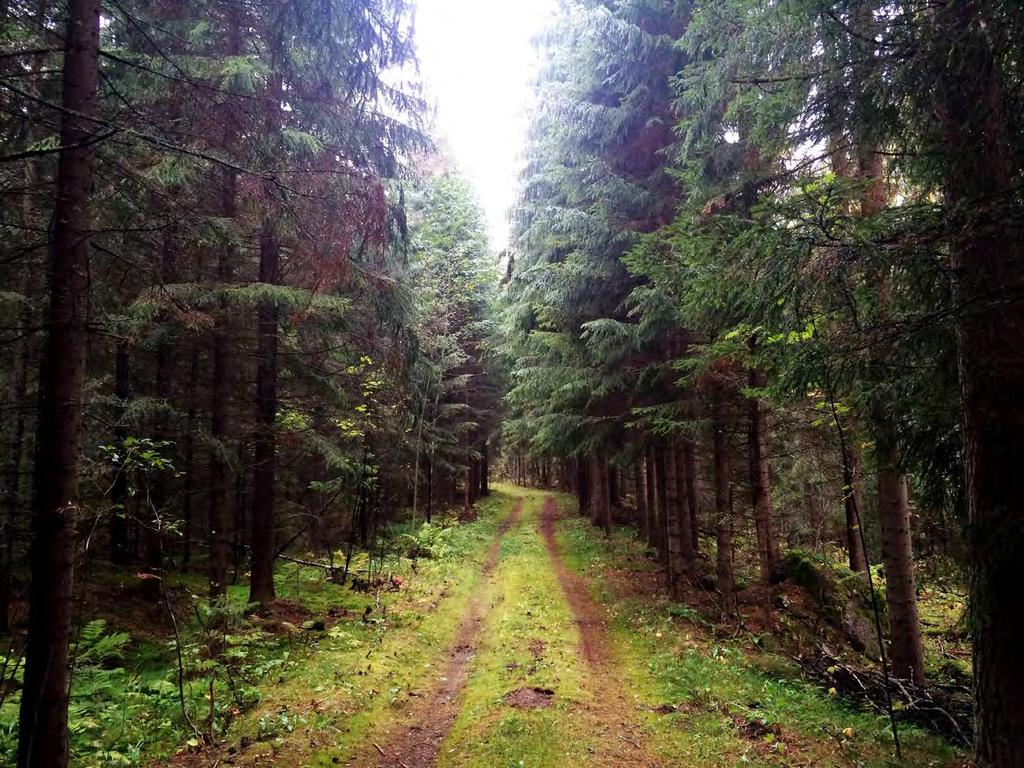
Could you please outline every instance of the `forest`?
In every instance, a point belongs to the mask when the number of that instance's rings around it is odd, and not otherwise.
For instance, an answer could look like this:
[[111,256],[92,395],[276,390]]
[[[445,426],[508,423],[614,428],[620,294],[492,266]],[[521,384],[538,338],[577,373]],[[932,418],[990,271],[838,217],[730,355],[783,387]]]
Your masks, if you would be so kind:
[[434,106],[417,69],[417,0],[0,0],[0,764],[24,768],[264,765],[489,768],[549,766],[1024,766],[1024,505],[1012,479],[1024,454],[1024,6],[1017,0],[555,0],[542,34],[508,242],[495,242],[476,191],[434,123]]

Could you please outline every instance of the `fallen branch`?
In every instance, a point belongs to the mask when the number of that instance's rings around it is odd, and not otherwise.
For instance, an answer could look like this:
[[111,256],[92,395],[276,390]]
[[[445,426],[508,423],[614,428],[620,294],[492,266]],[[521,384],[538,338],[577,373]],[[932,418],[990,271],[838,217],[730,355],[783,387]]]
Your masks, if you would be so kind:
[[894,711],[899,719],[927,729],[963,746],[970,746],[973,736],[973,706],[969,690],[961,686],[940,686],[920,687],[903,680],[892,678],[886,679],[876,671],[852,666],[835,657],[825,645],[819,645],[815,656],[801,656],[795,660],[808,675],[823,685],[872,708],[879,713],[887,713],[887,695],[901,705]]

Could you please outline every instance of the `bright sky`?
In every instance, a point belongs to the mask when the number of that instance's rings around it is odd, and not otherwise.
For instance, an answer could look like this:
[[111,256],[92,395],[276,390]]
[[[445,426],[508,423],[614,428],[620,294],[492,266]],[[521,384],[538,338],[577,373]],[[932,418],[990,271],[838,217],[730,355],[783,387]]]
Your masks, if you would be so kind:
[[427,98],[437,102],[437,138],[444,142],[463,174],[471,181],[486,215],[493,249],[502,250],[509,241],[508,211],[515,199],[518,170],[525,138],[528,106],[532,98],[531,83],[536,73],[538,56],[530,40],[545,27],[558,0],[416,0],[416,34],[421,73]]

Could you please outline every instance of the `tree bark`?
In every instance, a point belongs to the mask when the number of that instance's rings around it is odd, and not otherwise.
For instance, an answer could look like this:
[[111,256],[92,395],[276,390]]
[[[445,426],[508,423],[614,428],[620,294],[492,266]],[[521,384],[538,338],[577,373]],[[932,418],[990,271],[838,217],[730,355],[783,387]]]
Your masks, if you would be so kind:
[[808,524],[810,532],[809,540],[810,548],[815,551],[822,551],[824,519],[824,508],[821,499],[810,480],[805,477],[802,485],[802,489]]
[[691,485],[685,453],[685,440],[680,439],[675,445],[674,449],[677,480],[677,503],[678,507],[677,522],[679,533],[680,568],[683,575],[689,575],[694,569],[696,551],[693,545],[692,526],[692,520],[689,489]]
[[[250,603],[265,603],[276,597],[273,578],[275,521],[274,516],[274,499],[276,488],[276,441],[278,325],[278,309],[273,299],[266,299],[261,302],[257,315],[256,428],[254,435],[253,496],[252,500]],[[260,263],[259,282],[272,286],[280,283],[280,251],[276,236],[276,225],[269,217],[264,223],[260,238]]]
[[664,473],[664,484],[665,494],[664,501],[666,548],[666,570],[669,592],[673,599],[677,599],[680,595],[684,572],[680,525],[680,486],[676,465],[676,449],[670,443],[661,450]]
[[198,378],[199,368],[199,348],[194,342],[191,346],[189,370],[189,382],[187,396],[188,410],[186,420],[184,444],[184,476],[182,506],[182,525],[183,531],[182,554],[182,569],[188,571],[192,557],[194,520],[193,509],[194,509],[193,496],[195,488],[195,443],[194,430],[196,418],[196,407],[195,384]]
[[[118,467],[111,488],[112,510],[110,520],[110,555],[112,563],[122,565],[127,563],[130,555],[128,537],[129,493],[128,473],[122,468]],[[114,396],[117,403],[117,422],[112,433],[119,451],[123,451],[125,439],[129,436],[127,426],[124,420],[124,410],[130,395],[130,380],[129,361],[126,342],[118,341],[115,351]]]
[[851,570],[858,572],[867,572],[867,558],[864,550],[859,528],[860,512],[863,508],[860,499],[860,481],[859,460],[848,445],[841,457],[843,466],[843,495],[845,519],[845,531],[849,566]]
[[[768,419],[766,411],[756,396],[749,399],[748,443],[751,493],[759,551],[760,573],[763,581],[768,581],[779,560],[779,550],[774,528],[771,494],[771,470],[767,444]],[[749,377],[751,389],[762,389],[765,383],[763,373],[756,369],[751,369]]]
[[[226,593],[228,581],[228,564],[233,538],[239,532],[230,530],[233,519],[239,510],[231,510],[227,504],[230,475],[227,457],[229,432],[228,425],[228,409],[231,363],[229,338],[232,325],[227,300],[220,297],[214,323],[211,354],[212,366],[210,413],[210,435],[214,446],[209,459],[209,485],[207,499],[207,511],[210,545],[208,567],[209,593],[212,601],[219,602]],[[230,222],[236,217],[237,177],[233,169],[225,167],[220,172],[219,214]],[[233,281],[234,245],[226,244],[218,250],[216,281],[223,290]],[[224,52],[230,56],[240,55],[241,49],[241,26],[238,10],[229,6],[227,13],[227,38]],[[233,155],[238,136],[233,115],[224,116],[223,148],[229,157]]]
[[697,490],[697,473],[696,454],[694,442],[687,437],[683,442],[683,455],[686,477],[686,492],[689,515],[689,528],[692,552],[699,553],[699,504]]
[[921,685],[925,685],[924,661],[916,594],[906,477],[899,468],[898,458],[890,448],[883,448],[878,469],[879,512],[881,527],[882,558],[885,567],[886,593],[890,625],[890,659],[893,676]]
[[1024,554],[1024,502],[1014,481],[1024,452],[1024,296],[1024,236],[1006,209],[1019,205],[1017,178],[1020,157],[1015,157],[993,28],[991,4],[978,0],[941,4],[936,11],[943,60],[958,62],[957,70],[939,85],[939,114],[946,163],[945,196],[951,212],[974,211],[969,227],[957,227],[951,247],[957,314],[956,325],[972,570],[972,618],[975,701],[975,759],[979,767],[1018,765],[1024,750],[1021,714],[1024,710]]
[[482,447],[482,454],[480,476],[480,495],[486,497],[490,495],[489,482],[490,456],[489,441],[485,440]]
[[732,559],[732,531],[733,527],[730,486],[730,466],[728,448],[728,427],[721,395],[713,393],[711,419],[714,481],[715,485],[716,541],[717,546],[716,571],[722,611],[726,615],[733,615],[736,610],[735,582]]
[[60,138],[61,151],[58,162],[54,223],[49,281],[50,297],[40,385],[33,482],[30,609],[24,678],[20,710],[17,764],[20,768],[64,768],[68,763],[69,652],[78,515],[78,474],[85,367],[89,251],[92,217],[90,201],[93,178],[93,148],[86,146],[96,126],[87,119],[96,112],[98,72],[100,11],[98,0],[69,0],[65,41]]
[[611,527],[611,521],[609,497],[608,465],[606,457],[599,453],[592,456],[591,483],[592,487],[590,512],[592,524],[598,527],[604,528],[606,533],[610,535]]
[[585,457],[577,457],[576,462],[577,479],[578,513],[582,516],[587,516],[589,512],[591,491],[588,462]]
[[657,478],[655,452],[654,446],[647,446],[645,460],[647,497],[647,543],[649,548],[660,551],[660,544],[658,516]]
[[610,467],[606,453],[601,455],[601,472],[603,476],[602,489],[601,523],[606,535],[611,536],[613,526],[612,511],[612,476],[614,472],[614,467]]
[[648,497],[647,476],[644,459],[642,455],[633,462],[636,503],[636,515],[639,535],[642,541],[649,542],[649,520],[647,508]]

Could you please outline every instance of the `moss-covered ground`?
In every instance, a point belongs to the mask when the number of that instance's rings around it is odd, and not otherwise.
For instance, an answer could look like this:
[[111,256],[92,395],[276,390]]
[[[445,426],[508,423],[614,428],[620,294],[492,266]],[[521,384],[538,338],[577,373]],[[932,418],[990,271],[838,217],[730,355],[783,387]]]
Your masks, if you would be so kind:
[[[627,530],[610,538],[570,512],[575,501],[554,495],[565,511],[555,520],[548,493],[500,485],[478,505],[475,521],[407,527],[383,564],[384,588],[360,591],[333,583],[318,569],[285,562],[276,578],[281,601],[266,616],[244,616],[245,587],[232,588],[230,598],[239,618],[227,645],[234,661],[215,675],[215,720],[228,726],[210,745],[185,725],[177,699],[176,668],[167,640],[130,626],[95,627],[94,662],[83,664],[72,706],[73,747],[77,765],[257,766],[420,765],[402,760],[397,732],[413,733],[452,662],[457,637],[472,647],[461,649],[463,674],[451,698],[455,707],[429,763],[444,768],[540,768],[560,766],[861,766],[868,768],[896,765],[888,722],[803,679],[797,665],[750,636],[714,625],[689,605],[670,603],[658,587],[657,567]],[[197,624],[182,615],[187,709],[201,732],[208,716],[209,673]],[[905,766],[956,766],[964,756],[937,737],[908,727],[901,730]],[[0,746],[12,743],[17,695],[0,707]],[[955,609],[934,615],[925,616],[945,633],[955,624]],[[520,498],[522,511],[515,524],[501,527]],[[180,590],[201,592],[201,580],[180,582]],[[355,564],[356,571],[369,567],[363,554]],[[467,613],[477,625],[466,634]]]

